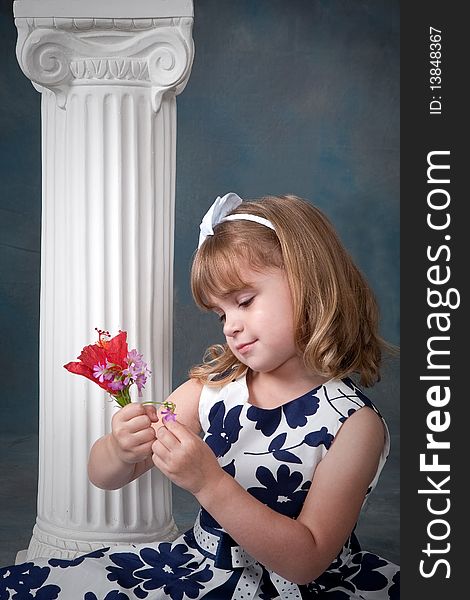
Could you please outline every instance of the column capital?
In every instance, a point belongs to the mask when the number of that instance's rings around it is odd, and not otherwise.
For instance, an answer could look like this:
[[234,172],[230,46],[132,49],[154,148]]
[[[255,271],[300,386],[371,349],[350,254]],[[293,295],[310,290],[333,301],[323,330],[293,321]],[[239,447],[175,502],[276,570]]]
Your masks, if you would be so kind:
[[87,1],[65,0],[17,0],[14,4],[15,22],[18,30],[17,57],[22,70],[40,92],[44,87],[55,93],[58,106],[65,109],[70,87],[78,85],[117,85],[149,88],[153,111],[158,112],[162,97],[166,92],[181,93],[189,77],[194,53],[192,37],[192,1],[180,0],[171,3],[166,0],[136,0],[132,3],[106,0],[99,3]]

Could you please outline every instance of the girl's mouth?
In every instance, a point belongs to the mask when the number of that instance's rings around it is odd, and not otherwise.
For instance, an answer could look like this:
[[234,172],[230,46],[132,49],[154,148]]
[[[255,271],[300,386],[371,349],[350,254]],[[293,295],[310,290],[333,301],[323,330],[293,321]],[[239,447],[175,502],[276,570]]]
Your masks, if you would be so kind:
[[257,340],[256,340],[236,346],[236,350],[241,354],[244,354],[250,350]]

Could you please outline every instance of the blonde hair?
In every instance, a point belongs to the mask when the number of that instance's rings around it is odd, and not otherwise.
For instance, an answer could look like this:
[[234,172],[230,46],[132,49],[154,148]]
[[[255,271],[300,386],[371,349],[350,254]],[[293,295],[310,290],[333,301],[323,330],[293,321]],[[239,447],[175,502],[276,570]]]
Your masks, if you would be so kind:
[[[268,219],[274,226],[276,232],[256,222],[241,220],[223,222],[214,227],[214,235],[208,236],[194,256],[191,273],[191,287],[196,304],[208,311],[211,307],[210,299],[247,287],[249,282],[244,280],[242,266],[248,264],[252,268],[261,272],[267,268],[278,267],[285,271],[292,298],[295,343],[307,368],[327,378],[341,378],[357,373],[362,385],[369,386],[379,380],[382,350],[389,346],[378,335],[378,306],[372,291],[342,244],[330,221],[320,210],[307,201],[291,195],[277,197],[268,196],[256,201],[245,202],[230,213],[248,213]],[[207,350],[203,363],[192,368],[189,375],[209,385],[214,375],[218,386],[245,373],[247,367],[238,361],[226,344],[215,344]]]

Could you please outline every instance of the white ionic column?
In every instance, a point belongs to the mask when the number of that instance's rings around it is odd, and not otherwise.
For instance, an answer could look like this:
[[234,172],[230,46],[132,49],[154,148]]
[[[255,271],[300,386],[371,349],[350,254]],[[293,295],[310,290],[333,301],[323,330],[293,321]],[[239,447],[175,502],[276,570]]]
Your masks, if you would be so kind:
[[109,544],[150,542],[174,538],[177,532],[172,516],[170,483],[154,469],[119,491],[105,492],[94,487],[87,479],[87,458],[92,443],[110,429],[111,416],[118,406],[98,386],[65,370],[63,364],[76,359],[84,345],[95,342],[95,327],[117,333],[119,329],[127,331],[129,346],[142,352],[153,373],[144,390],[144,399],[161,401],[171,392],[173,253],[176,123],[176,95],[185,87],[194,55],[191,36],[193,8],[191,0],[99,0],[16,0],[14,7],[18,32],[17,57],[22,69],[42,95],[42,156],[43,168],[40,324],[40,408],[38,514],[27,556],[28,560],[39,556],[69,558]]

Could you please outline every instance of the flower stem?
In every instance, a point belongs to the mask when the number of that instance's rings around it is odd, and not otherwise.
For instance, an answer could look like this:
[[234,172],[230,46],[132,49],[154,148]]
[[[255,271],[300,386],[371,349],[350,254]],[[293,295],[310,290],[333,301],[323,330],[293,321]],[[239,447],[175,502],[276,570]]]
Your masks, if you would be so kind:
[[126,405],[131,403],[130,393],[129,392],[129,388],[127,387],[122,390],[117,395],[113,395],[115,399],[122,408]]
[[163,401],[146,401],[141,403],[144,404],[161,405],[170,413],[175,414],[176,405],[172,402],[167,400]]

